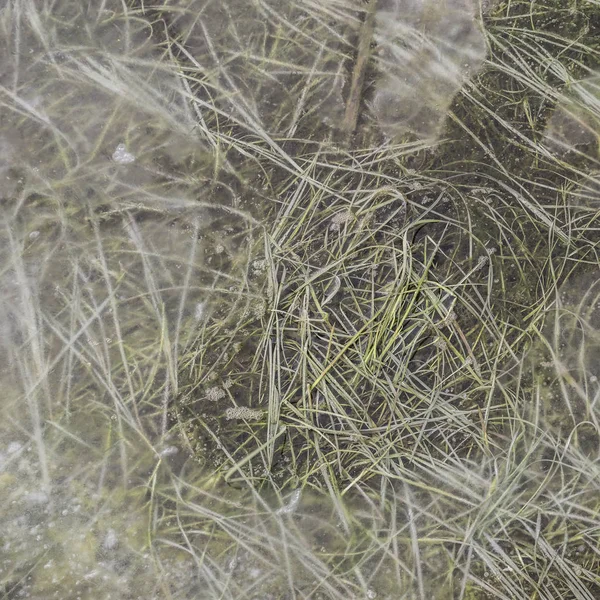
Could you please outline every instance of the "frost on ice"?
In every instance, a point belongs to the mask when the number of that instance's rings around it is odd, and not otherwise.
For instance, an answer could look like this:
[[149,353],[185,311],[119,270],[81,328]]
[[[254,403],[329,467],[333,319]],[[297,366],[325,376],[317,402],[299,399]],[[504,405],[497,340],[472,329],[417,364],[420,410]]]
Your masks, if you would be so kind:
[[289,502],[278,509],[275,514],[279,515],[284,514],[289,514],[293,513],[297,509],[300,502],[301,496],[301,489],[295,489],[291,494],[289,498]]
[[200,302],[196,304],[194,313],[194,317],[197,321],[201,320],[204,316],[205,312],[205,304],[204,302]]
[[125,144],[121,143],[116,148],[112,155],[112,159],[117,163],[122,164],[129,164],[135,161],[135,156],[127,151]]
[[113,529],[109,529],[106,534],[103,541],[102,546],[105,550],[114,550],[118,545],[118,538],[115,531]]

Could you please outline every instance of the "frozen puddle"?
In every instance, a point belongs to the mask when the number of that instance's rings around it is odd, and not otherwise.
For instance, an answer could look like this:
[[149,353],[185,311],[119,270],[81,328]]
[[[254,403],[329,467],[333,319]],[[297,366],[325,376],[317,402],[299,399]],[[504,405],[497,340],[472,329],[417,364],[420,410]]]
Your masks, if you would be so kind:
[[376,85],[376,89],[372,103],[374,113],[384,132],[392,139],[409,132],[423,139],[435,138],[439,133],[452,100],[465,81],[481,67],[486,55],[485,39],[472,0],[450,0],[438,3],[425,0],[380,0],[377,11],[375,37],[378,48],[377,55],[378,69],[382,74]]

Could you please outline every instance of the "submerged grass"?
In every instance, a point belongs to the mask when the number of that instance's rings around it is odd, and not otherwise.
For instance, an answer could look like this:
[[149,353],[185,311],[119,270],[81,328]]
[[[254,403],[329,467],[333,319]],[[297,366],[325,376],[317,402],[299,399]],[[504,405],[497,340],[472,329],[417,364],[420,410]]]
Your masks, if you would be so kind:
[[373,5],[350,2],[197,2],[193,0],[72,2],[14,0],[0,10],[0,63],[1,232],[0,344],[3,390],[0,461],[3,515],[0,587],[5,598],[327,598],[594,599],[600,594],[598,491],[598,193],[597,2],[497,2],[477,25],[487,45],[487,60],[470,78],[442,86],[457,89],[439,139],[383,136],[373,107],[383,62],[374,51],[364,71],[359,114],[350,88],[357,61],[366,57],[363,22]]

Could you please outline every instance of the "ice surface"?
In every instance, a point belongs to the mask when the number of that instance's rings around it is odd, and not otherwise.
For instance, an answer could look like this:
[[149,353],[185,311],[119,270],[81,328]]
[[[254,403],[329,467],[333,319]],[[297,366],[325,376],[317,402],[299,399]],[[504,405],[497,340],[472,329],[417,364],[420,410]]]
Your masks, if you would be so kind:
[[[158,517],[145,495],[152,473],[157,494],[170,485],[171,472],[188,460],[175,439],[169,438],[170,410],[177,384],[177,354],[202,331],[216,301],[225,308],[232,297],[239,299],[249,286],[245,272],[249,222],[243,210],[234,213],[236,198],[232,190],[207,184],[218,170],[204,140],[197,132],[179,66],[169,60],[153,38],[153,21],[133,12],[120,1],[0,3],[0,198],[3,208],[0,215],[0,377],[0,495],[2,534],[0,549],[0,587],[7,596],[44,600],[66,598],[129,600],[163,598],[202,597],[198,588],[199,572],[189,551],[169,545],[173,522],[162,530],[163,542],[148,541]],[[227,251],[214,258],[217,239]]]
[[377,83],[372,103],[374,113],[384,132],[393,139],[409,132],[423,139],[432,139],[438,135],[452,100],[467,78],[473,75],[481,66],[486,54],[485,39],[471,0],[447,0],[443,2],[428,0],[382,0],[378,5],[376,28],[376,39],[378,47],[378,67],[381,75]]
[[6,450],[6,451],[10,456],[10,454],[14,454],[22,450],[23,446],[20,442],[16,441],[11,441],[13,442],[10,442]]
[[548,122],[544,135],[550,149],[560,155],[573,150],[596,155],[600,133],[600,76],[595,74],[585,79],[574,83],[565,90],[557,104]]
[[347,34],[357,25],[352,3],[299,2],[284,0],[208,2],[192,0],[186,4],[198,13],[198,19],[174,19],[171,25],[178,36],[185,41],[186,56],[195,67],[202,69],[211,97],[224,106],[230,115],[255,131],[257,127],[269,134],[293,136],[304,128],[323,123],[334,125],[340,122],[344,109],[343,92],[346,76],[345,56],[353,49]]

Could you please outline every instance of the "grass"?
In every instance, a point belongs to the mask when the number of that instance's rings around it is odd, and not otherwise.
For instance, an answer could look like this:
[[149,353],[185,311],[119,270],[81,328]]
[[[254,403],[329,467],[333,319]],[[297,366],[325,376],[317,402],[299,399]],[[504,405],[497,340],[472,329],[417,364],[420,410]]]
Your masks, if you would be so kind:
[[[138,1],[75,2],[14,0],[0,10],[0,147],[1,207],[0,359],[3,389],[0,451],[2,518],[0,569],[2,598],[29,598],[515,599],[596,598],[599,592],[598,417],[598,109],[597,86],[599,5],[591,1],[496,2],[479,24],[464,7],[451,17],[485,53],[463,72],[452,57],[464,58],[460,35],[449,42],[439,14],[428,13],[424,33],[405,27],[387,38],[375,3]],[[408,63],[427,66],[420,112],[405,115],[380,102],[404,75],[393,53],[407,53],[406,39],[421,53]],[[439,44],[445,45],[443,85],[431,80]]]

